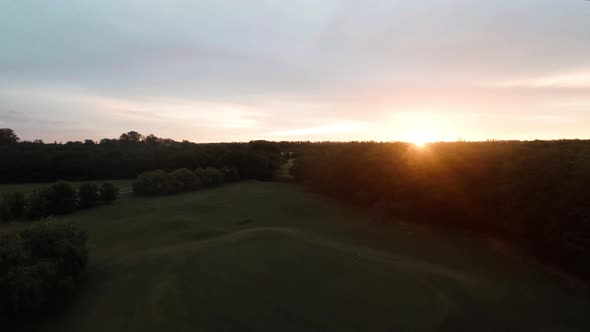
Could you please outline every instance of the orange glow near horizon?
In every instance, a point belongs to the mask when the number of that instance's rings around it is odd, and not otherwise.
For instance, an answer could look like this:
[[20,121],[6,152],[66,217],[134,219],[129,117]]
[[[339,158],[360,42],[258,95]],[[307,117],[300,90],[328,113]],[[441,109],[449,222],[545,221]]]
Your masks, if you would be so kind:
[[416,130],[409,132],[406,136],[405,140],[413,144],[417,147],[421,148],[428,144],[442,139],[436,135],[433,131],[425,130],[419,129],[421,130]]

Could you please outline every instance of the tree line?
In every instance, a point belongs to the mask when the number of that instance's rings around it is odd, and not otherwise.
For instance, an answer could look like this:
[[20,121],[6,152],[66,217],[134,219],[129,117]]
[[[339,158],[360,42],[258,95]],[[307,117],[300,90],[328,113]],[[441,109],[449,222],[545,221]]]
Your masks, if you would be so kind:
[[353,203],[372,207],[387,216],[396,216],[418,221],[464,229],[501,238],[579,274],[590,277],[590,195],[590,141],[576,140],[554,141],[510,141],[434,143],[422,148],[406,143],[383,143],[367,142],[303,144],[296,146],[295,163],[291,172],[300,183],[304,183],[316,190]]
[[17,220],[37,220],[45,218],[52,215],[63,215],[73,212],[78,209],[83,209],[90,208],[101,203],[110,203],[116,200],[119,195],[119,190],[113,183],[103,183],[100,187],[96,184],[88,183],[83,184],[77,189],[71,184],[63,181],[59,181],[44,189],[38,189],[27,195],[21,192],[13,192],[0,194],[0,222],[9,222]]
[[239,175],[236,169],[230,168],[219,169],[211,167],[204,168],[197,168],[194,172],[184,167],[171,172],[167,172],[160,170],[145,172],[139,175],[132,185],[135,194],[148,196],[153,195],[161,195],[172,194],[197,190],[203,188],[220,186],[227,182],[239,181]]
[[280,147],[275,143],[263,141],[254,141],[247,143],[216,143],[198,144],[185,141],[179,142],[150,135],[145,136],[134,131],[122,134],[118,139],[103,139],[98,142],[90,140],[63,143],[21,142],[16,134],[11,129],[0,129],[0,183],[52,182],[58,180],[83,181],[105,179],[131,179],[143,172],[158,169],[169,171],[181,168],[191,169],[213,167],[220,169],[227,168],[236,169],[241,179],[272,180],[273,173],[281,164]]

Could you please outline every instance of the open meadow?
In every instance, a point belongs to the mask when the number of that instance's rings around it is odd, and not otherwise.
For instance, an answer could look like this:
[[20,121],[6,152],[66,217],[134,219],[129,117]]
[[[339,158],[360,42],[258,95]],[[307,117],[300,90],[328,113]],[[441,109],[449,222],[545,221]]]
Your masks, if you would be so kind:
[[351,207],[307,191],[294,184],[244,181],[222,187],[178,195],[148,198],[128,196],[109,206],[78,212],[52,220],[70,220],[89,234],[90,264],[84,289],[63,312],[42,324],[43,331],[404,331],[589,331],[590,303],[575,289],[565,289],[560,281],[536,265],[491,249],[473,236],[399,222],[385,224],[368,210]]

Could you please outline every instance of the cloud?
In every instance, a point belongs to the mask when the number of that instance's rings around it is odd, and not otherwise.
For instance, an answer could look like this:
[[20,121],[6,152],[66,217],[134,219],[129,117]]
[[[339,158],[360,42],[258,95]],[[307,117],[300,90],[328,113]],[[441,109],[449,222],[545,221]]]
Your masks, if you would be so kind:
[[329,124],[325,125],[312,127],[291,129],[287,130],[270,132],[262,135],[262,136],[277,137],[285,137],[302,136],[322,134],[341,133],[349,133],[360,132],[367,127],[367,124],[362,122],[341,122],[339,123]]
[[0,122],[3,123],[24,123],[29,122],[32,120],[27,115],[21,112],[14,111],[10,110],[12,111],[0,111]]
[[581,70],[561,73],[553,75],[540,76],[536,77],[503,81],[490,84],[492,86],[506,88],[562,88],[567,89],[571,88],[580,89],[590,89],[590,69]]
[[[0,109],[20,112],[0,115],[0,121],[17,124],[51,141],[56,132],[61,140],[67,136],[39,121],[68,122],[78,130],[67,133],[94,132],[98,138],[132,129],[147,131],[173,138],[211,141],[259,137],[314,137],[324,139],[343,139],[375,138],[375,131],[391,113],[424,109],[430,114],[401,116],[395,119],[401,126],[384,125],[377,137],[397,138],[402,126],[439,128],[451,117],[455,123],[471,121],[456,114],[466,112],[507,114],[507,119],[524,114],[554,114],[565,109],[556,105],[563,102],[584,102],[590,82],[590,44],[586,42],[590,28],[589,7],[585,1],[565,1],[557,6],[554,0],[487,1],[469,0],[406,1],[374,0],[370,6],[355,0],[247,1],[146,1],[124,0],[103,2],[55,0],[50,3],[7,1],[0,12],[0,33],[3,45],[0,55]],[[457,130],[456,136],[467,136],[466,132],[492,136],[506,124],[474,120]],[[588,110],[583,104],[569,107],[561,118],[572,118],[573,110]],[[532,125],[514,132],[535,130]],[[66,139],[87,138],[72,136]]]

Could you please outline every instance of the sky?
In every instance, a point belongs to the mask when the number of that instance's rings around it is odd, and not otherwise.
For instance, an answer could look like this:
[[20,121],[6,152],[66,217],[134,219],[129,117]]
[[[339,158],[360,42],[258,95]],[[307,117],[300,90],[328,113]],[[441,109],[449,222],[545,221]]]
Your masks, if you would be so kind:
[[0,127],[13,128],[22,139],[56,141],[111,138],[130,130],[180,140],[185,139],[197,142],[266,140],[372,140],[383,141],[590,138],[590,1],[578,0],[309,0],[287,1],[255,0],[244,1],[142,0],[0,0]]

